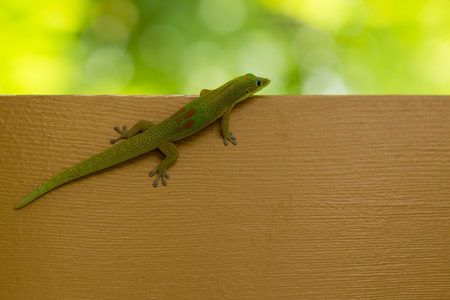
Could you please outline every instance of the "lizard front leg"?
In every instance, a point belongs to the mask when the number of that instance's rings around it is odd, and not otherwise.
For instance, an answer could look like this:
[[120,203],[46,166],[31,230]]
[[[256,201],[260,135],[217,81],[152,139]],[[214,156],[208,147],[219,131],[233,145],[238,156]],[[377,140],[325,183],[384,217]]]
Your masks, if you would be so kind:
[[234,145],[238,144],[237,143],[236,138],[233,134],[232,132],[228,131],[229,129],[229,120],[231,112],[231,108],[225,111],[222,116],[222,121],[221,126],[224,143],[225,146],[227,146],[229,141]]
[[114,139],[109,140],[112,145],[116,142],[121,139],[127,139],[147,130],[152,127],[156,125],[155,124],[149,121],[145,120],[142,120],[137,123],[129,130],[127,130],[127,126],[125,125],[124,124],[122,131],[119,126],[114,126],[114,130],[120,134],[120,136]]

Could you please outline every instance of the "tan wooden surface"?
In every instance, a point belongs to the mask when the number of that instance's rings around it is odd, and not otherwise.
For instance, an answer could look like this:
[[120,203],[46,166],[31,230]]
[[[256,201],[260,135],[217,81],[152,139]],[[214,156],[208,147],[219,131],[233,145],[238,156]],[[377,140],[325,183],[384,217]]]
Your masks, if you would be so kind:
[[256,97],[236,107],[231,117],[231,128],[238,138],[238,146],[223,147],[218,122],[177,144],[181,157],[169,170],[168,186],[154,189],[147,174],[164,156],[156,150],[133,160],[60,187],[21,210],[15,212],[12,207],[48,178],[70,166],[109,147],[109,139],[116,136],[112,126],[126,124],[130,126],[142,118],[159,122],[194,97],[185,96],[0,96],[0,177],[0,299],[355,299],[450,299],[450,96],[274,96]]

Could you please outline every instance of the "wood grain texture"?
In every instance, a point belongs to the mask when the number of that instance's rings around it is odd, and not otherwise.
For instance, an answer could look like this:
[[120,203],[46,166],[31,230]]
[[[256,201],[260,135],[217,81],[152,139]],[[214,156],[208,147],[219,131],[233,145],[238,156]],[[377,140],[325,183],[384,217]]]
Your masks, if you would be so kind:
[[130,126],[141,119],[160,122],[194,97],[190,96],[0,96],[1,153],[0,252],[0,299],[205,299],[228,298],[261,299],[450,299],[450,96],[274,96],[256,97],[237,106],[231,117],[231,129],[238,137],[238,146],[223,147],[218,121],[195,135],[177,143],[181,158],[169,170],[168,186],[154,189],[147,174],[164,157],[157,151],[60,187],[21,210],[15,212],[12,207],[48,178],[74,164],[109,147],[109,139],[116,136],[112,126],[126,124]]

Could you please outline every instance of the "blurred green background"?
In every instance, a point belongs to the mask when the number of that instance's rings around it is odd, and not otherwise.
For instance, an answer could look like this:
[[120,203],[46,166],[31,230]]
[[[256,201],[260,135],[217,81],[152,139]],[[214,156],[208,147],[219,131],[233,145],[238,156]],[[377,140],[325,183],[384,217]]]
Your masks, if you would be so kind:
[[248,72],[271,79],[272,83],[263,93],[272,94],[449,94],[450,87],[450,0],[411,1],[315,0],[196,0],[184,1],[162,0],[124,0],[30,1],[2,0],[0,4],[0,29],[2,44],[0,51],[0,94],[197,94],[203,88],[215,88],[230,79]]

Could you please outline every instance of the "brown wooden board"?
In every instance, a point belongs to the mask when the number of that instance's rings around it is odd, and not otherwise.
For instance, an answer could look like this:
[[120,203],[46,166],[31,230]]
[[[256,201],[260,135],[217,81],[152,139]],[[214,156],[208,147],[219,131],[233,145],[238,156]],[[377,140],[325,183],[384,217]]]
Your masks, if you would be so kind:
[[218,121],[187,139],[176,142],[181,158],[167,171],[171,176],[166,187],[153,188],[148,172],[156,167],[164,156],[157,150],[122,164],[67,184],[47,194],[21,210],[14,211],[13,206],[51,176],[111,146],[108,139],[116,136],[114,125],[132,125],[141,119],[160,122],[190,100],[194,96],[0,96],[0,244],[0,299],[242,299],[450,299],[450,96],[258,96],[236,106],[231,116],[230,129],[237,135],[238,145],[224,147]]

